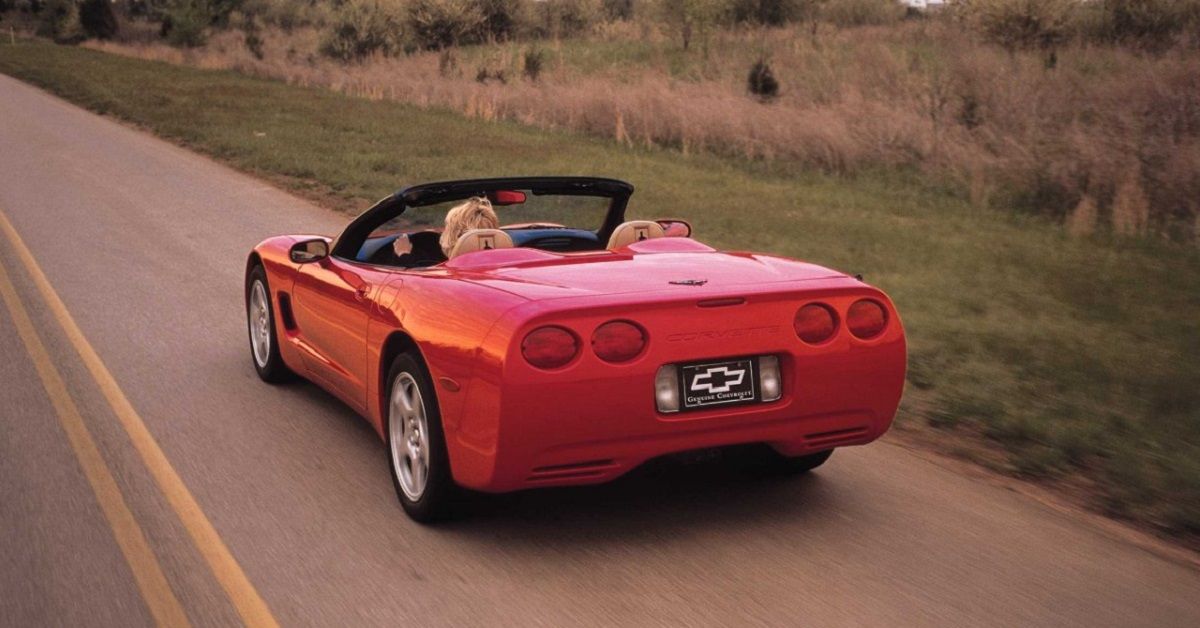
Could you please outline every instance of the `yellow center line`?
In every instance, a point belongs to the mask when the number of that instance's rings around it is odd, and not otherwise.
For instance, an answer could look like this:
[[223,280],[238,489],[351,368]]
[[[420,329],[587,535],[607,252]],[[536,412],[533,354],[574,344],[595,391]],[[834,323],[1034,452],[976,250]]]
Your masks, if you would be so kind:
[[189,626],[187,616],[171,589],[158,562],[84,422],[76,405],[35,328],[2,262],[0,262],[0,294],[7,307],[19,336],[22,340],[56,412],[70,444],[112,530],[115,538],[133,574],[137,585],[157,624],[161,626]]
[[80,329],[4,212],[0,209],[0,229],[10,242],[54,316],[96,382],[167,501],[175,512],[245,624],[253,627],[278,625],[265,602],[251,583],[118,384]]

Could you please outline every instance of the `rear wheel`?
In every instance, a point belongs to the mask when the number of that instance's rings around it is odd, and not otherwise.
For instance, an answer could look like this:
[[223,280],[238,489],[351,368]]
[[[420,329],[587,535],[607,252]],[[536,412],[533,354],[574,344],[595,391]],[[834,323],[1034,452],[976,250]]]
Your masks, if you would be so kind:
[[742,447],[735,451],[733,457],[734,463],[742,469],[754,475],[767,476],[784,476],[804,474],[820,466],[828,460],[833,453],[833,449],[806,455],[793,457],[782,455],[770,446],[763,444]]
[[417,522],[426,523],[448,518],[460,493],[452,478],[437,402],[430,379],[423,365],[410,354],[402,354],[395,359],[389,372],[386,430],[390,467],[395,490],[406,513]]
[[263,266],[257,265],[248,274],[246,288],[246,300],[247,322],[253,364],[261,380],[271,383],[279,383],[293,378],[293,373],[284,363],[279,351],[273,307],[271,302],[269,288]]

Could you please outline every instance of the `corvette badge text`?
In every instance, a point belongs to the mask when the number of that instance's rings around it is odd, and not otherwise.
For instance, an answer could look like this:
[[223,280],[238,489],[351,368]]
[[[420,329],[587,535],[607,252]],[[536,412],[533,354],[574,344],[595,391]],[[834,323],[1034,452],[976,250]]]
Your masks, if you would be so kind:
[[667,342],[686,342],[700,340],[716,340],[734,338],[746,338],[773,335],[779,332],[780,326],[769,326],[731,329],[727,330],[707,330],[675,333],[667,336]]

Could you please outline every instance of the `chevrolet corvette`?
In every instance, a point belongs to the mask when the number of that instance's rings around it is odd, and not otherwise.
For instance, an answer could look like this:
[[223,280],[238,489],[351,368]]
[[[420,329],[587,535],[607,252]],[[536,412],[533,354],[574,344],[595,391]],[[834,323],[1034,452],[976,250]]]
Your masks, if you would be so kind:
[[[695,450],[738,449],[757,467],[785,473],[804,473],[825,462],[835,448],[871,443],[890,427],[902,393],[906,366],[905,335],[894,305],[883,292],[852,275],[775,255],[717,250],[691,237],[693,227],[682,219],[626,220],[626,209],[634,188],[621,180],[584,177],[527,177],[440,182],[408,187],[382,200],[351,222],[337,238],[311,235],[274,236],[253,248],[245,267],[246,307],[252,364],[263,381],[280,382],[298,375],[322,387],[367,419],[386,444],[388,466],[399,500],[410,517],[423,523],[450,515],[463,489],[490,492],[607,482],[653,458]],[[448,252],[438,245],[440,221],[449,206],[473,197],[487,197],[501,220],[501,229],[468,230]],[[412,254],[399,258],[391,250],[401,236],[411,241]]]

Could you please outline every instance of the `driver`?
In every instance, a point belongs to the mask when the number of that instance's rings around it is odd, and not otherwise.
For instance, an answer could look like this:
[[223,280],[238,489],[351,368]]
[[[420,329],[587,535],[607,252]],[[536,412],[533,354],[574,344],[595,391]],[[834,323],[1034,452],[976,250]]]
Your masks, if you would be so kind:
[[[439,243],[444,257],[448,258],[459,238],[468,231],[476,229],[499,229],[499,220],[490,201],[484,197],[474,197],[448,210],[445,220],[445,227],[439,239]],[[413,266],[420,262],[413,254],[413,244],[407,234],[402,234],[393,242],[393,251],[397,258],[396,264],[403,266]]]

